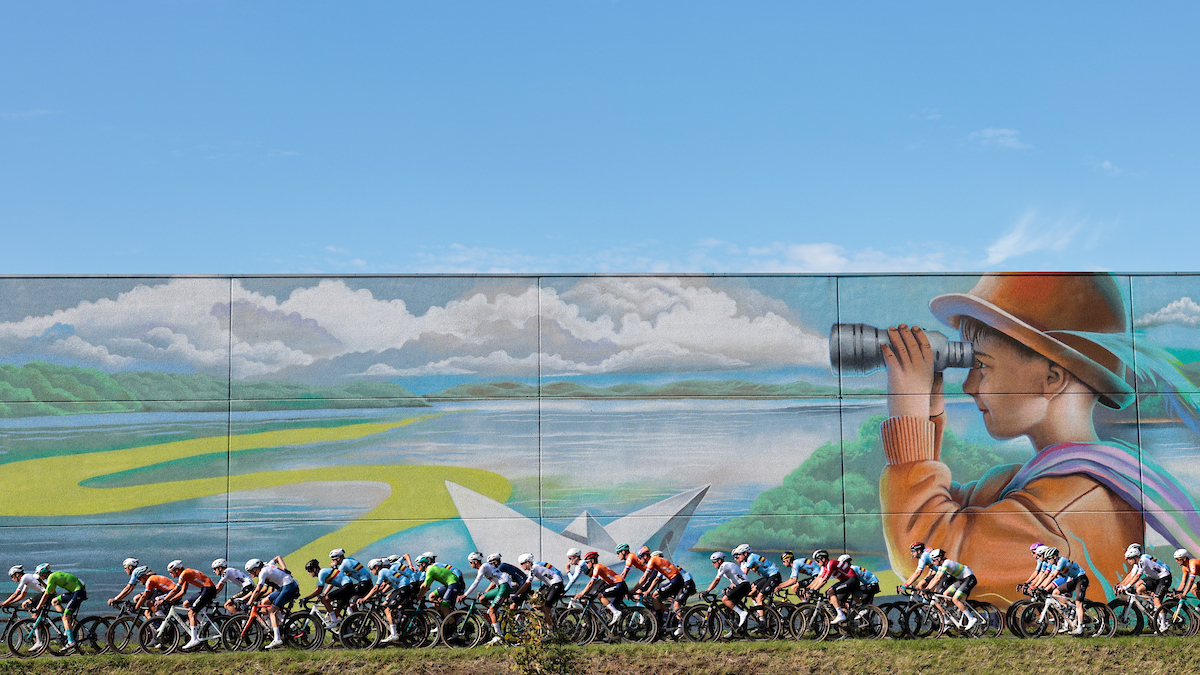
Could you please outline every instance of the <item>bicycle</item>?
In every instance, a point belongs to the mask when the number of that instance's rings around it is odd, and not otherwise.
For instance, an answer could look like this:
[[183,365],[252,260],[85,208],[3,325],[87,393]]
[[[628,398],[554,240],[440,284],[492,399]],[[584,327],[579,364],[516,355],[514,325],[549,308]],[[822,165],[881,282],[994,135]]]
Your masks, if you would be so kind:
[[643,606],[629,606],[621,602],[617,606],[621,616],[614,626],[609,617],[603,616],[595,606],[599,595],[592,594],[581,604],[572,600],[560,619],[564,632],[573,643],[581,645],[587,644],[599,638],[609,642],[631,641],[636,642],[651,642],[657,633],[657,621],[653,611]]
[[126,655],[142,651],[139,636],[141,626],[151,615],[150,608],[135,609],[133,601],[119,601],[113,605],[118,608],[118,614],[108,617],[109,623],[106,633],[107,652]]
[[[940,637],[948,631],[974,638],[983,637],[992,627],[992,613],[986,610],[982,615],[978,608],[971,603],[967,602],[968,612],[963,612],[945,595],[922,589],[914,589],[902,586],[897,589],[903,595],[908,595],[917,599],[904,611],[905,632],[915,638]],[[971,616],[976,620],[970,631],[964,627]],[[998,632],[1004,630],[1001,622]],[[1000,617],[998,608],[994,616]]]
[[328,632],[332,632],[335,637],[339,626],[335,626],[329,612],[322,613],[319,608],[320,604],[309,599],[299,599],[301,609],[288,615],[282,626],[281,633],[285,642],[299,649],[310,651],[318,649],[324,646]]
[[[1137,594],[1132,588],[1118,589],[1118,597],[1109,602],[1108,607],[1113,611],[1115,626],[1115,634],[1125,636],[1135,636],[1142,633],[1148,620],[1156,634],[1186,634],[1186,630],[1190,630],[1190,622],[1183,628],[1184,632],[1180,633],[1178,628],[1191,618],[1185,612],[1173,617],[1174,603],[1170,610],[1166,610],[1167,603],[1163,602],[1163,608],[1154,608],[1153,596]],[[1121,594],[1126,596],[1125,601],[1120,598]]]
[[439,641],[448,648],[467,648],[477,646],[489,632],[488,623],[484,609],[478,601],[473,599],[468,599],[463,601],[469,603],[466,609],[453,611],[442,618],[438,631]]
[[[264,616],[265,611],[272,605],[268,599],[263,602],[250,606],[248,613],[239,612],[228,619],[221,625],[220,631],[222,644],[227,651],[256,651],[262,648],[267,634],[274,634],[269,619]],[[286,615],[292,603],[283,609]]]
[[184,649],[183,640],[185,636],[190,640],[191,634],[187,616],[188,610],[176,605],[172,605],[167,608],[165,617],[153,617],[142,624],[139,630],[139,643],[143,651],[150,653],[170,654],[178,650],[184,653],[190,653],[204,650],[211,651],[215,648],[214,641],[219,643],[222,638],[221,630],[210,615],[208,608],[201,610],[198,617],[197,634],[202,644],[191,649]]
[[1016,626],[1014,631],[1019,637],[1034,638],[1058,635],[1068,632],[1072,626],[1081,626],[1077,632],[1071,631],[1076,637],[1109,637],[1117,630],[1111,611],[1106,604],[1085,600],[1082,625],[1076,615],[1077,611],[1075,601],[1060,595],[1055,595],[1042,589],[1029,590],[1032,599],[1016,615]]
[[84,621],[88,619],[100,620],[99,616],[78,620],[77,624],[68,632],[48,616],[52,609],[47,605],[38,610],[33,616],[19,620],[9,628],[6,643],[11,654],[20,658],[30,658],[38,656],[46,651],[55,656],[64,656],[76,650],[88,654],[97,654],[101,652],[97,639],[93,638],[81,650],[75,635],[81,632],[95,636],[95,621],[89,621],[90,627],[81,631]]
[[385,635],[385,621],[381,616],[382,612],[381,607],[382,597],[377,597],[369,600],[363,605],[351,605],[358,608],[344,617],[338,629],[338,637],[343,647],[353,649],[370,649],[378,646]]

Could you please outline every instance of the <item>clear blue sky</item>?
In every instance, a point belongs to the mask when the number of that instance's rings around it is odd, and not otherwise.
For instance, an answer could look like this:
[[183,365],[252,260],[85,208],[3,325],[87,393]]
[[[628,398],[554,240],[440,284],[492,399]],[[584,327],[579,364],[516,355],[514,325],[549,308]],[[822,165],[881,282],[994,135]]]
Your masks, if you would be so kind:
[[641,271],[715,272],[1042,269],[1197,270],[1200,193],[1200,6],[1193,3],[774,3],[686,2],[348,3],[180,2],[11,2],[0,5],[0,222],[4,236],[2,273],[570,272]]

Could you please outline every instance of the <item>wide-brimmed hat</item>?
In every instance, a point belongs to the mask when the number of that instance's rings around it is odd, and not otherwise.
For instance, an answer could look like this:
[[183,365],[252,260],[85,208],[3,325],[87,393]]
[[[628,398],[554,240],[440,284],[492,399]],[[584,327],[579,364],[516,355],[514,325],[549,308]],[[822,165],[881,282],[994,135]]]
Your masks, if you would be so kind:
[[1099,401],[1108,408],[1121,409],[1134,400],[1134,389],[1126,380],[1128,369],[1118,356],[1086,337],[1065,331],[1089,333],[1128,333],[1129,320],[1122,295],[1114,277],[1103,274],[990,274],[982,277],[970,292],[939,295],[930,301],[930,310],[939,320],[958,330],[962,316],[969,316],[1007,335],[1063,367],[1100,394]]

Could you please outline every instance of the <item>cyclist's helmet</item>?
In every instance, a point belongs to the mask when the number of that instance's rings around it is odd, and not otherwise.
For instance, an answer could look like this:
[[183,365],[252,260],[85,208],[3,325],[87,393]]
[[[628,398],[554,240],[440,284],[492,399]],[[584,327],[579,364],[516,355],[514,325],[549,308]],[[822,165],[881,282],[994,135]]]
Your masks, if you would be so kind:
[[524,553],[518,557],[518,564],[522,565],[528,562],[533,562],[533,555],[530,553]]
[[664,552],[660,550],[655,550],[650,553],[651,557],[661,557],[659,558],[665,557]]
[[1173,555],[1175,560],[1185,560],[1190,559],[1190,555],[1187,549],[1180,548],[1176,550]]
[[781,560],[786,561],[795,559],[795,552],[788,550],[790,551],[784,551],[781,556]]
[[621,554],[629,552],[631,546],[627,543],[622,543],[616,546],[615,553],[619,555]]
[[11,577],[20,574],[24,575],[24,570],[23,565],[18,564],[12,567],[8,570],[8,576]]
[[498,564],[502,562],[501,554],[497,553],[493,553],[488,556],[487,561],[490,564]]
[[483,563],[483,557],[481,553],[477,552],[473,552],[468,555],[468,562],[476,562]]
[[1059,553],[1058,549],[1052,546],[1047,548],[1044,554],[1044,558],[1048,560],[1054,558],[1058,557]]
[[139,566],[133,571],[133,575],[135,579],[140,579],[144,576],[147,576],[153,573],[148,566]]
[[647,546],[642,546],[637,550],[636,555],[640,558],[649,556],[654,555]]
[[385,563],[383,559],[379,558],[375,558],[369,560],[367,565],[368,569],[374,569],[383,567]]
[[910,546],[910,553],[918,553],[923,552],[926,547],[925,542],[915,541]]
[[723,551],[718,551],[710,554],[710,562],[717,562],[725,560],[726,556]]
[[35,574],[39,576],[50,573],[51,569],[49,563],[40,563],[35,569]]
[[179,569],[183,569],[184,567],[183,561],[178,559],[170,561],[167,565],[167,570],[170,572]]
[[595,551],[591,551],[584,555],[583,560],[589,563],[594,563],[598,562],[599,557],[599,553]]
[[1050,547],[1044,545],[1040,545],[1034,552],[1035,556],[1039,558],[1045,558],[1046,554]]
[[140,565],[140,563],[138,559],[131,557],[124,559],[121,567],[136,567]]
[[813,552],[812,557],[814,561],[822,562],[827,561],[829,556],[828,551],[823,549],[819,549]]
[[581,553],[580,549],[576,548],[571,548],[565,553],[568,559],[575,557],[580,557]]
[[1124,553],[1124,558],[1136,558],[1141,556],[1143,552],[1141,545],[1135,543],[1128,546]]
[[741,544],[733,549],[731,553],[734,555],[748,554],[751,550],[749,544]]
[[1036,542],[1030,546],[1030,552],[1036,555],[1039,548],[1044,547],[1044,544],[1041,542]]
[[336,548],[330,551],[329,556],[331,559],[340,558],[345,558],[346,552],[341,548]]
[[263,566],[263,562],[260,560],[255,558],[251,558],[245,565],[245,572],[252,572],[257,569]]
[[432,557],[426,554],[421,555],[423,556],[418,557],[415,563],[419,565],[422,564],[429,564],[433,562]]
[[930,553],[931,559],[945,559],[945,551],[941,549],[933,549]]
[[306,562],[304,568],[307,572],[311,573],[320,570],[320,562],[316,559],[311,559]]
[[228,561],[224,558],[218,558],[212,561],[211,567],[214,570],[221,568],[228,568]]
[[852,557],[848,554],[844,554],[838,557],[838,562],[846,564],[852,562]]
[[432,561],[436,560],[436,555],[431,551],[427,551],[423,553],[422,553],[421,557],[427,557]]

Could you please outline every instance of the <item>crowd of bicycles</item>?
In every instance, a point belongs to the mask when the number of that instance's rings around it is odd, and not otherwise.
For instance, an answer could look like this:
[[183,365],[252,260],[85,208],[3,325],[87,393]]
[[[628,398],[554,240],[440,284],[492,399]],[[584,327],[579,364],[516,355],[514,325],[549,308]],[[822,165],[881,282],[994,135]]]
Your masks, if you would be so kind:
[[[17,588],[0,606],[0,657],[79,654],[184,653],[221,650],[418,648],[516,644],[547,638],[575,644],[660,641],[805,640],[1016,636],[1030,639],[1063,635],[1098,637],[1150,633],[1188,637],[1200,631],[1200,609],[1184,599],[1195,588],[1200,562],[1181,549],[1174,554],[1184,578],[1174,589],[1170,569],[1133,543],[1124,551],[1131,571],[1115,585],[1116,598],[1108,603],[1087,599],[1088,575],[1051,545],[1031,545],[1036,569],[1017,589],[1027,597],[1004,609],[968,597],[977,580],[969,567],[947,558],[945,551],[916,542],[909,548],[918,568],[896,591],[900,599],[875,605],[880,580],[846,554],[834,559],[823,549],[804,559],[786,551],[779,561],[790,575],[786,580],[775,563],[744,545],[709,557],[716,574],[707,588],[699,590],[691,574],[658,551],[616,546],[621,572],[599,562],[599,553],[569,549],[564,570],[523,553],[514,566],[497,555],[469,554],[467,563],[477,574],[468,588],[463,572],[429,553],[370,559],[365,565],[334,548],[327,566],[310,559],[303,568],[318,584],[306,598],[283,558],[248,560],[242,571],[220,558],[212,562],[212,576],[173,560],[162,576],[130,557],[123,564],[130,581],[108,604],[108,614],[82,616],[79,610],[88,593],[81,579],[43,563],[30,574],[19,564],[8,571]],[[226,586],[235,591],[223,605],[214,600]]]

